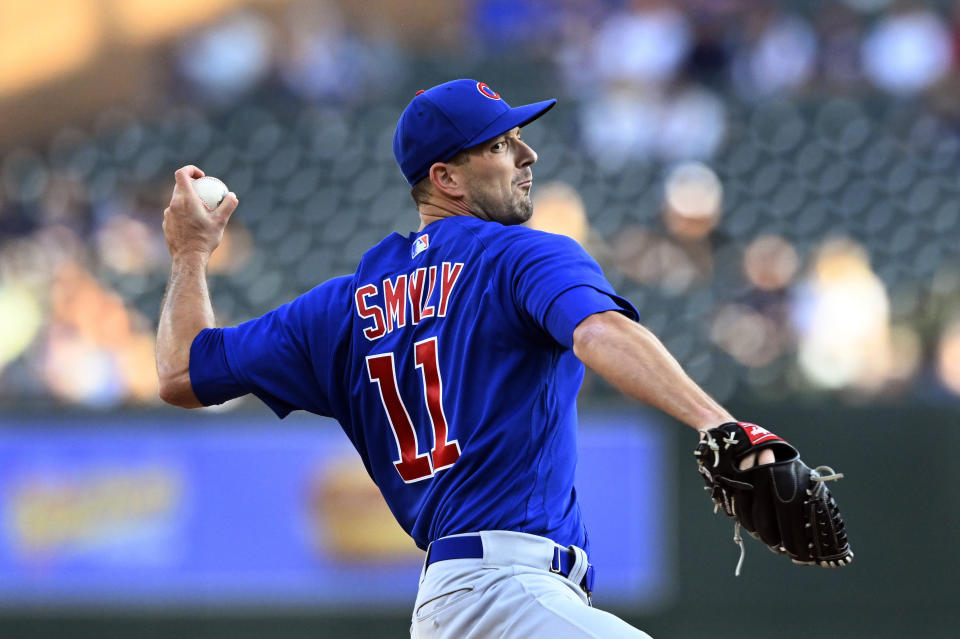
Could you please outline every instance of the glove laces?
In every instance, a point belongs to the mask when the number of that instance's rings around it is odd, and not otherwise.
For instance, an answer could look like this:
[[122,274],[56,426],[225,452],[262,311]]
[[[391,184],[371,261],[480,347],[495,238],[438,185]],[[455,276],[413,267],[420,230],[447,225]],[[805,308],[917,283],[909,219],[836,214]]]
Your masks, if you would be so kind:
[[[716,440],[709,431],[700,431],[705,437],[706,444],[714,454],[713,468],[719,464],[719,455],[720,447]],[[738,444],[739,440],[736,439],[735,434],[732,433],[723,437],[722,441],[724,444],[724,450],[728,449],[732,446]]]
[[[745,557],[745,545],[742,537],[740,533],[741,524],[736,517],[736,511],[735,496],[731,496],[729,503],[726,503],[727,498],[727,494],[725,490],[721,490],[721,494],[724,500],[725,509],[730,512],[735,522],[733,541],[739,546],[740,554],[738,562],[735,569],[735,577],[740,576]],[[713,468],[719,464],[719,457],[720,445],[709,431],[701,431],[705,437],[705,442],[714,455]],[[734,434],[732,433],[723,437],[721,441],[724,445],[724,451],[739,443]],[[716,514],[720,507],[720,503],[714,502],[714,513]]]
[[838,473],[828,466],[823,465],[817,467],[811,471],[811,481],[818,482],[834,481],[844,477],[843,473]]
[[[739,546],[740,554],[738,562],[735,569],[735,577],[740,577],[742,567],[745,557],[745,544],[743,543],[743,539],[740,533],[741,524],[740,524],[739,520],[735,520],[734,534],[733,541]],[[731,506],[735,509],[735,497],[731,499]]]

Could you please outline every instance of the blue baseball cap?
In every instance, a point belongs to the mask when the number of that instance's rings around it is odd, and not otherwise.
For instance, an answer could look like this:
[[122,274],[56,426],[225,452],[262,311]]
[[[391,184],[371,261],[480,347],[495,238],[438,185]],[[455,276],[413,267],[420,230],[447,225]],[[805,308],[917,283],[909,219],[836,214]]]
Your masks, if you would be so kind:
[[430,167],[437,162],[446,162],[462,150],[492,139],[516,127],[522,127],[545,113],[557,103],[552,99],[518,107],[511,107],[485,83],[469,79],[458,79],[419,92],[401,114],[395,132],[393,144],[394,155],[408,183],[412,186],[428,175]]

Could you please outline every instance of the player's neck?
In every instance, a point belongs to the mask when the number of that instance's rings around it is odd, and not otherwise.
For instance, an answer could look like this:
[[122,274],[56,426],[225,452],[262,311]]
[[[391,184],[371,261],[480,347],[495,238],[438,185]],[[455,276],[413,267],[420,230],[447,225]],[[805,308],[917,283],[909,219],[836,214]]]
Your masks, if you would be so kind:
[[462,200],[446,200],[441,202],[433,201],[421,203],[418,208],[421,222],[418,232],[422,230],[431,223],[446,218],[460,216],[475,216],[475,214],[464,204]]

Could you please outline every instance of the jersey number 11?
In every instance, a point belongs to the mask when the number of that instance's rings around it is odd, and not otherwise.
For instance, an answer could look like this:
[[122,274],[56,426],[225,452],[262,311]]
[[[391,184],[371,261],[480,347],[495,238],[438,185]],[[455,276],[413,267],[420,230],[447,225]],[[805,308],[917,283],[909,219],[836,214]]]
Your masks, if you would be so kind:
[[448,428],[442,404],[442,381],[438,365],[437,338],[433,337],[415,343],[415,361],[422,378],[426,406],[433,428],[434,444],[430,453],[419,453],[417,437],[411,418],[399,393],[393,352],[367,356],[366,361],[369,378],[378,385],[380,396],[398,447],[399,459],[393,463],[404,482],[411,483],[432,477],[437,472],[453,465],[460,456],[460,449],[457,440],[447,442]]

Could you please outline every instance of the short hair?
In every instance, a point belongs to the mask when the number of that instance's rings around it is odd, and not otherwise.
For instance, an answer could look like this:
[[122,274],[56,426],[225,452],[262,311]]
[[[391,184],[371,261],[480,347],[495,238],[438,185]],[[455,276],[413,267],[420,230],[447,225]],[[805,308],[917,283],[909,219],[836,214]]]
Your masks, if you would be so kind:
[[430,185],[430,181],[429,176],[423,178],[413,185],[410,193],[413,200],[418,207],[423,203],[425,203],[428,193]]
[[[431,183],[429,174],[414,184],[411,190],[411,196],[416,205],[418,206],[426,202],[428,196]],[[445,162],[459,166],[467,162],[469,149],[464,149]]]

